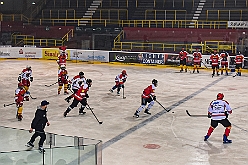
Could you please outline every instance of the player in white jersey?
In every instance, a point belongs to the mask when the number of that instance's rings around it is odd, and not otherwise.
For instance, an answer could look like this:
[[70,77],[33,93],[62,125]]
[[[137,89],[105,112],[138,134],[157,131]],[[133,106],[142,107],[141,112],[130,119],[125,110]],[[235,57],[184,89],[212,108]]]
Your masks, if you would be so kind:
[[207,141],[213,131],[218,125],[218,123],[222,124],[225,128],[225,131],[223,137],[223,143],[232,143],[232,140],[229,140],[227,137],[229,136],[231,128],[231,124],[228,119],[228,115],[232,113],[232,110],[229,104],[226,100],[223,100],[224,96],[223,93],[218,93],[217,95],[217,99],[212,101],[209,106],[208,111],[208,117],[211,118],[211,123],[206,136],[204,136],[204,141]]
[[[75,94],[79,88],[83,85],[86,84],[86,78],[84,76],[84,72],[80,71],[82,72],[79,72],[79,74],[73,77],[69,82],[71,84],[68,86],[68,89],[70,89],[70,85],[72,86],[72,89]],[[68,96],[70,97],[65,98],[65,102],[66,100],[69,104],[71,97],[72,99],[72,95]]]
[[30,95],[29,91],[30,83],[31,82],[33,81],[32,72],[31,66],[29,66],[27,65],[25,69],[22,70],[21,74],[19,74],[18,81],[22,83],[26,92],[24,96],[25,100],[28,101],[29,101],[29,93]]

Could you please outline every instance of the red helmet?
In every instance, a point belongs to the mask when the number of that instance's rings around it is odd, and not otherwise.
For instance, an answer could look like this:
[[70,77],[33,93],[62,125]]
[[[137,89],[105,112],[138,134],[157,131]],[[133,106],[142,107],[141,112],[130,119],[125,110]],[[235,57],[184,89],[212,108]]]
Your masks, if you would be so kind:
[[222,99],[224,98],[224,94],[222,93],[218,93],[217,95],[217,99],[223,100]]
[[122,74],[125,75],[127,75],[126,70],[122,70]]

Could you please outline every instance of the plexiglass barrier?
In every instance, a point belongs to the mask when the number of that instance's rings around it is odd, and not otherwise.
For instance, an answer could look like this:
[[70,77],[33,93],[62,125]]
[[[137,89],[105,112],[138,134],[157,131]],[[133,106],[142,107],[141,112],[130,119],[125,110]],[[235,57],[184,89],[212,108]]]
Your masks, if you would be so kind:
[[38,144],[39,138],[36,139],[35,144],[34,142],[35,147],[29,148],[25,145],[29,140],[32,134],[28,133],[28,130],[23,130],[12,128],[4,127],[0,126],[0,165],[21,165],[25,164],[34,165],[102,165],[102,141],[88,138],[59,135],[51,133],[46,133],[46,140],[43,147],[44,147],[45,151],[44,153],[40,153],[38,149]]

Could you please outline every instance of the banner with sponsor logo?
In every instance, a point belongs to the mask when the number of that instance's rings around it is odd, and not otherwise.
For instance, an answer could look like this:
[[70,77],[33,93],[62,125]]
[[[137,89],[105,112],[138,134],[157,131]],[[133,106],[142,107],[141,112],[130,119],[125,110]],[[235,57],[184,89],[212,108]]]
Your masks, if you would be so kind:
[[142,61],[141,57],[142,57],[141,53],[133,52],[123,52],[119,51],[121,52],[109,52],[109,62],[115,62],[130,63],[141,63],[141,59]]
[[144,64],[164,64],[164,53],[142,53],[140,54],[141,58],[141,63]]
[[[55,48],[42,48],[42,58],[47,59],[53,59],[57,60],[59,55],[60,55],[60,50]],[[67,49],[66,51],[68,58],[69,60],[70,58],[70,51]]]
[[71,56],[70,55],[70,60],[87,61],[96,61],[105,62],[109,62],[109,58],[108,53],[109,51],[90,50],[85,50],[73,49],[75,50],[70,50]]
[[228,21],[228,27],[233,28],[248,28],[248,21]]
[[41,49],[25,47],[0,47],[0,58],[42,58],[42,53]]

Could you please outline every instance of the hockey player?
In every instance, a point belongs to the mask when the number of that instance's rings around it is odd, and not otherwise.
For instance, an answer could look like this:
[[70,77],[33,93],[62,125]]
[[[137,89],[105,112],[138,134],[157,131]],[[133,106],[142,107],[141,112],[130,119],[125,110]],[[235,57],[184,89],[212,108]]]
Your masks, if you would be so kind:
[[211,118],[211,123],[207,133],[205,137],[204,135],[204,141],[207,141],[213,131],[218,125],[219,123],[223,125],[225,127],[225,131],[223,137],[223,143],[232,143],[232,140],[229,140],[228,137],[230,133],[231,128],[231,124],[228,119],[228,115],[232,113],[232,110],[228,102],[224,100],[223,101],[224,96],[223,93],[218,93],[217,95],[217,99],[212,101],[209,106],[208,111],[208,117]]
[[213,72],[212,73],[212,78],[215,74],[215,70],[217,74],[218,77],[219,75],[219,62],[220,58],[219,55],[216,50],[213,51],[215,52],[211,54],[210,59],[210,60],[212,67]]
[[30,82],[34,81],[33,80],[31,66],[27,65],[25,69],[22,70],[21,74],[19,74],[18,80],[20,83],[21,81],[23,85],[26,92],[24,96],[25,100],[25,101],[29,101],[29,97],[30,91],[29,93]]
[[66,117],[69,112],[75,107],[77,107],[77,106],[79,102],[81,103],[81,107],[79,109],[79,115],[82,115],[86,113],[85,111],[84,113],[84,108],[86,107],[87,103],[87,98],[89,98],[89,95],[87,93],[92,84],[92,80],[91,79],[87,79],[85,84],[80,87],[75,94],[73,94],[74,99],[72,103],[67,109],[64,113],[64,117]]
[[187,61],[187,57],[188,53],[189,52],[185,51],[185,48],[183,46],[182,49],[179,53],[178,57],[176,58],[180,60],[180,69],[181,67],[180,72],[184,72],[183,71],[184,68],[186,73],[187,71],[187,65],[186,67]]
[[202,56],[201,52],[198,51],[198,48],[196,48],[196,50],[193,54],[193,59],[194,65],[193,72],[194,74],[196,68],[197,72],[198,73],[199,73],[199,69],[201,62]]
[[[82,72],[79,72],[79,74],[73,77],[69,82],[70,83],[69,85],[69,90],[71,85],[72,87],[72,89],[74,93],[75,94],[80,87],[85,84],[86,84],[86,78],[84,76],[84,72],[80,71]],[[69,97],[65,98],[65,102],[66,100],[69,104],[71,98],[74,96],[70,95]]]
[[122,70],[121,74],[117,75],[115,78],[115,82],[116,84],[109,90],[112,94],[113,92],[117,87],[117,95],[120,95],[120,89],[123,88],[124,88],[124,83],[126,82],[127,76],[126,70]]
[[[151,115],[151,113],[149,111],[152,107],[154,105],[154,101],[156,101],[155,90],[158,84],[158,81],[155,79],[153,79],[151,85],[144,89],[143,94],[141,96],[141,105],[136,111],[134,114],[134,117],[138,118],[139,117],[139,113],[144,109],[145,109],[144,113]],[[148,107],[146,108],[147,103],[149,103]]]
[[59,66],[59,70],[61,66],[64,65],[66,66],[66,62],[68,58],[68,56],[66,52],[66,47],[64,46],[60,47],[59,46],[60,52],[60,54],[59,54],[57,62]]
[[15,91],[15,101],[17,109],[16,119],[17,117],[18,121],[21,121],[23,117],[22,114],[23,110],[23,106],[24,96],[26,92],[26,90],[25,90],[23,85],[20,81],[18,84],[18,88]]
[[238,52],[238,53],[235,57],[235,65],[236,63],[235,69],[236,67],[236,72],[237,76],[241,76],[242,65],[244,60],[244,56],[240,53],[242,52]]
[[69,94],[67,90],[68,86],[68,73],[66,69],[65,65],[61,65],[61,68],[58,72],[58,86],[59,84],[58,91],[58,95],[59,95],[64,84],[64,92],[65,96],[67,94]]
[[229,55],[224,49],[220,55],[221,65],[221,75],[223,75],[223,70],[225,70],[227,76],[228,74],[228,57]]

